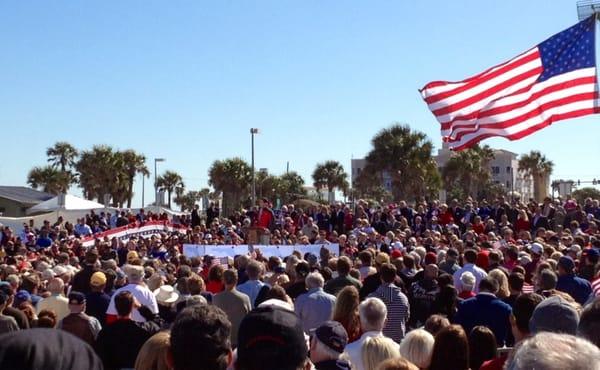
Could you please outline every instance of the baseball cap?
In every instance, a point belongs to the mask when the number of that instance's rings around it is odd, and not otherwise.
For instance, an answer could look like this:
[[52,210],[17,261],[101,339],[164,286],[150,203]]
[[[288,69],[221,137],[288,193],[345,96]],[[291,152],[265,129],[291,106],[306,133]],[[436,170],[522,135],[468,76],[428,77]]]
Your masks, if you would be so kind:
[[72,291],[68,296],[68,303],[71,305],[80,305],[84,303],[85,303],[85,296],[82,292]]
[[592,248],[588,248],[590,249],[584,249],[582,252],[582,257],[587,257],[591,262],[595,263],[599,260],[600,256],[600,251],[599,253],[598,249]]
[[20,303],[28,301],[31,301],[31,296],[29,292],[25,290],[19,290],[15,296],[15,306],[18,306]]
[[345,329],[339,322],[335,321],[325,321],[322,325],[315,329],[311,332],[317,339],[331,349],[339,353],[343,352],[345,347],[348,342],[348,337],[347,333]]
[[437,262],[437,256],[436,254],[432,252],[428,252],[425,256],[425,265],[436,264]]
[[97,287],[105,284],[107,280],[106,276],[102,271],[98,271],[94,273],[93,273],[90,279],[90,284]]
[[240,324],[238,335],[237,361],[246,368],[261,368],[265,370],[296,368],[304,362],[307,357],[308,350],[301,322],[294,312],[273,306],[257,308],[246,315]]
[[575,268],[575,264],[572,258],[568,256],[563,256],[559,258],[558,262],[558,266],[562,267],[564,269],[568,272],[572,272]]
[[396,249],[395,249],[391,252],[391,256],[394,260],[402,257],[402,252],[400,250]]
[[552,296],[541,302],[535,309],[529,323],[529,327],[532,334],[536,334],[542,331],[575,335],[579,321],[579,317],[577,312],[570,303],[560,296]]

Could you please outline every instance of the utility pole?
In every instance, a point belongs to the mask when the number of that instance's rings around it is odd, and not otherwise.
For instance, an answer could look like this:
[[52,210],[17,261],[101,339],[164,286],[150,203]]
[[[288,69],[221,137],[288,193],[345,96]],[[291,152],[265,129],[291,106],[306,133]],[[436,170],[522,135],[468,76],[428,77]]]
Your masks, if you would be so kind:
[[154,161],[154,176],[155,200],[155,206],[159,206],[158,203],[158,195],[157,176],[157,162],[163,162],[167,159],[163,158],[155,158]]
[[255,169],[254,148],[254,135],[258,133],[259,132],[258,128],[252,128],[250,129],[251,137],[251,159],[252,181],[252,206],[253,208],[256,204],[256,186]]

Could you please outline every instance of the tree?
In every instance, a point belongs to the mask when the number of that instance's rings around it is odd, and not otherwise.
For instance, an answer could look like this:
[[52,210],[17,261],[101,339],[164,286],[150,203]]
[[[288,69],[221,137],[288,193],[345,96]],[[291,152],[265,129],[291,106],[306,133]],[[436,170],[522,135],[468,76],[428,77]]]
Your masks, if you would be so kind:
[[361,198],[375,201],[378,203],[387,203],[393,200],[393,195],[382,186],[381,181],[381,176],[370,174],[366,171],[361,171],[356,178],[353,185],[353,198]]
[[174,202],[180,206],[181,212],[192,211],[197,201],[201,200],[202,196],[200,192],[196,191],[188,191],[187,193],[183,193],[179,194],[175,197]]
[[464,199],[469,196],[476,198],[481,198],[484,192],[489,193],[491,184],[491,174],[489,164],[494,157],[493,150],[486,145],[483,148],[477,145],[469,149],[454,153],[442,170],[442,176],[446,190],[453,198],[459,196],[459,199]]
[[552,173],[554,165],[552,161],[548,160],[541,152],[533,150],[528,154],[523,154],[519,160],[518,165],[519,169],[524,175],[533,177],[534,193],[534,199],[540,203],[548,194],[549,177]]
[[48,165],[43,167],[35,167],[29,171],[27,179],[28,184],[36,189],[40,188],[45,192],[55,195],[67,192],[71,184],[75,183],[75,179],[70,172],[60,170],[52,166]]
[[112,200],[112,206],[117,207],[122,206],[128,196],[129,176],[126,171],[124,163],[124,156],[122,152],[114,151],[112,147],[105,145],[96,145],[90,150],[81,152],[79,159],[76,163],[75,167],[79,174],[79,184],[83,190],[84,196],[88,199],[98,199],[98,201],[104,203],[104,196],[109,195]]
[[124,169],[127,176],[127,208],[130,208],[131,206],[133,195],[133,186],[135,178],[137,174],[141,174],[146,177],[150,175],[149,170],[145,163],[146,159],[144,155],[136,153],[135,151],[130,149],[122,152]]
[[343,167],[338,161],[330,160],[323,163],[318,164],[313,172],[312,176],[314,183],[314,187],[318,190],[326,188],[328,192],[331,195],[336,188],[343,191],[345,195],[349,189],[349,185],[347,180],[348,176]]
[[395,199],[419,198],[425,196],[437,196],[442,182],[435,162],[432,156],[433,145],[424,133],[411,130],[408,125],[395,124],[389,128],[383,129],[372,138],[372,149],[366,157],[365,176],[370,176],[383,180],[384,172],[391,177],[393,195]]
[[579,204],[583,204],[585,203],[585,199],[589,198],[593,199],[600,200],[600,192],[598,189],[591,187],[583,187],[572,192],[572,197],[576,199],[578,203]]
[[181,195],[185,186],[182,178],[178,173],[171,171],[166,171],[163,175],[158,177],[156,182],[156,186],[159,191],[166,191],[168,195],[168,207],[171,208],[171,196],[174,191],[179,195]]
[[297,172],[293,171],[284,174],[280,176],[280,192],[279,196],[283,204],[290,203],[298,199],[306,196],[307,192],[304,187],[305,181]]
[[209,170],[209,185],[215,189],[215,192],[223,192],[223,202],[222,207],[225,215],[231,215],[235,209],[240,207],[242,200],[247,199],[249,195],[252,178],[252,170],[249,164],[239,157],[214,161]]
[[48,162],[54,167],[59,167],[61,172],[66,172],[70,168],[72,168],[75,164],[78,153],[77,149],[70,144],[66,142],[56,142],[53,147],[48,147],[46,153],[48,157]]

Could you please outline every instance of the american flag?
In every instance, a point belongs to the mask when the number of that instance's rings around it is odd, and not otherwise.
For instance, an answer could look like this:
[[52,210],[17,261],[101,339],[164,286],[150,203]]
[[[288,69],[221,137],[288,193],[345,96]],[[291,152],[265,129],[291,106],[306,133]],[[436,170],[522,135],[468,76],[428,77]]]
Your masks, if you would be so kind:
[[594,296],[599,297],[600,297],[600,276],[594,280],[591,284]]
[[553,36],[531,49],[506,62],[460,82],[437,81],[429,83],[420,91],[429,108],[440,123],[443,140],[449,143],[449,147],[454,150],[469,148],[485,138],[499,136],[514,140],[527,136],[557,121],[600,112],[596,76],[595,53],[595,17],[593,16]]

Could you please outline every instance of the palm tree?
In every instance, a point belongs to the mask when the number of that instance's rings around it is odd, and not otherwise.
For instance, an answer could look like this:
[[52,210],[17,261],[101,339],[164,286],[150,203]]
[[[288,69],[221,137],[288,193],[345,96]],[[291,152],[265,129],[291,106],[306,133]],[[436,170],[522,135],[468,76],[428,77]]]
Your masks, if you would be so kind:
[[331,160],[318,164],[313,172],[312,177],[314,182],[314,186],[317,190],[325,188],[328,190],[329,196],[331,198],[335,188],[339,189],[346,193],[349,188],[349,184],[347,180],[348,176],[343,167],[339,162]]
[[74,177],[68,172],[64,172],[52,166],[46,166],[42,167],[35,167],[31,169],[26,180],[30,186],[36,189],[40,188],[45,192],[55,195],[67,192],[71,184],[75,183]]
[[247,199],[249,195],[250,186],[252,179],[252,170],[249,164],[242,159],[237,157],[228,159],[215,161],[209,169],[209,185],[215,189],[215,193],[223,192],[223,202],[222,207],[224,211],[224,215],[230,215],[234,210],[239,208],[243,200]]
[[134,150],[126,150],[122,152],[124,165],[127,176],[127,208],[130,208],[133,196],[133,188],[134,180],[137,174],[141,174],[146,177],[150,175],[149,170],[145,163],[146,159],[144,155],[136,153]]
[[83,190],[84,196],[88,199],[98,199],[98,201],[104,203],[104,196],[108,194],[111,198],[113,207],[122,206],[128,195],[128,191],[129,177],[125,169],[124,160],[124,156],[122,152],[114,151],[111,146],[101,145],[96,145],[91,150],[83,151],[79,157],[75,167],[79,174],[79,183]]
[[168,207],[171,208],[171,196],[174,191],[178,194],[181,195],[185,186],[182,177],[177,173],[173,171],[166,171],[163,175],[158,177],[156,185],[160,191],[166,191],[168,195]]
[[307,192],[304,187],[305,181],[297,172],[293,171],[284,174],[280,176],[281,188],[281,193],[280,195],[283,203],[289,203],[306,196]]
[[59,167],[62,172],[66,172],[69,168],[75,166],[75,161],[78,155],[77,149],[70,144],[66,142],[56,142],[53,147],[47,148],[46,153],[48,157],[48,161],[51,165],[55,167]]
[[[180,206],[181,213],[187,210],[192,211],[198,200],[202,199],[201,193],[197,191],[188,191],[186,194],[179,190],[179,194],[175,197],[174,202]],[[184,189],[182,188],[176,188],[179,189]]]
[[459,194],[464,198],[468,196],[478,197],[481,193],[491,181],[491,174],[489,166],[490,161],[494,158],[494,151],[486,145],[483,147],[476,145],[473,147],[453,154],[442,170],[442,176],[447,192],[453,194]]
[[520,158],[518,164],[519,170],[526,176],[530,176],[533,178],[534,188],[534,197],[536,201],[541,202],[548,194],[549,176],[552,174],[554,163],[546,158],[541,152],[533,150],[528,154],[523,154]]
[[408,125],[395,124],[389,128],[383,129],[373,137],[372,142],[373,147],[366,157],[366,165],[363,171],[367,171],[367,175],[383,178],[385,172],[391,179],[393,197],[398,200],[409,197],[436,196],[441,185],[441,180],[437,166],[432,156],[433,144],[423,132],[411,130]]

